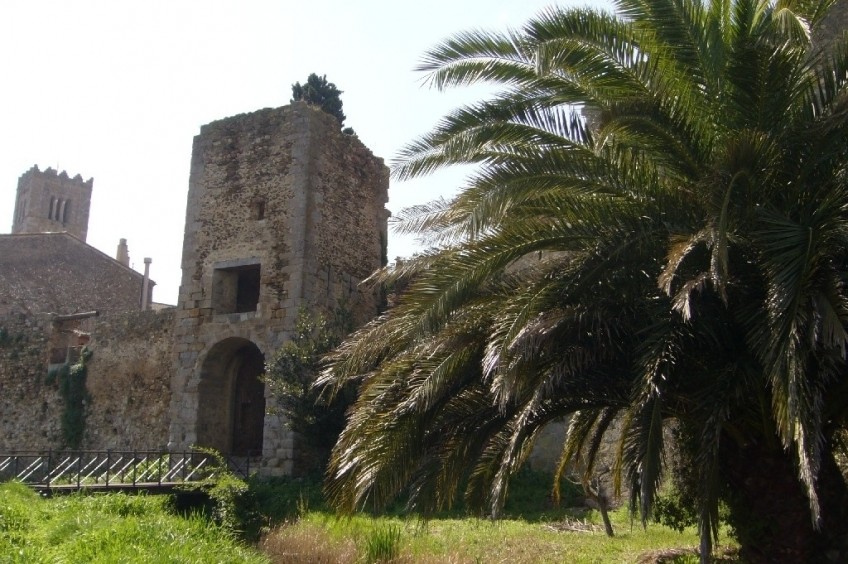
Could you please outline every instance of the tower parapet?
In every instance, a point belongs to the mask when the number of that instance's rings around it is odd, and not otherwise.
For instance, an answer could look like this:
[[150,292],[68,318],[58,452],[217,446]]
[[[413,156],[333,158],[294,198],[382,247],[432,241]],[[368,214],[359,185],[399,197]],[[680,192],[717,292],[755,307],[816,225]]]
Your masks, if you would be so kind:
[[71,178],[66,171],[58,172],[51,168],[41,171],[36,165],[19,177],[13,222],[12,233],[32,233],[66,231],[85,242],[87,235],[91,195],[93,187],[93,177],[86,181],[78,174]]

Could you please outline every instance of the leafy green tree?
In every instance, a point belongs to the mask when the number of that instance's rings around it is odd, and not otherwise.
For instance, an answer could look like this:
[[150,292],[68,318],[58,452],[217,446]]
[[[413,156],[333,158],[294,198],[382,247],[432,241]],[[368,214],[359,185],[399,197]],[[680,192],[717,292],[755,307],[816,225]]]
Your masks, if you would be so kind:
[[[291,102],[300,101],[304,101],[311,105],[317,106],[323,111],[333,116],[338,120],[340,127],[343,126],[346,117],[342,109],[343,105],[341,98],[342,91],[339,90],[334,83],[328,82],[325,75],[319,77],[316,73],[311,73],[304,84],[297,82],[292,85],[292,95]],[[352,134],[353,130],[346,128]]]
[[276,400],[278,410],[285,417],[287,426],[297,434],[301,453],[298,474],[323,473],[331,450],[344,426],[346,410],[352,402],[355,391],[352,385],[332,398],[322,397],[319,390],[313,386],[321,365],[322,356],[332,350],[352,328],[351,316],[343,306],[330,319],[322,314],[310,314],[304,307],[299,311],[293,336],[274,355],[266,366],[265,381]]
[[393,170],[397,179],[416,177],[455,163],[480,165],[456,199],[414,207],[401,215],[400,230],[428,236],[434,249],[375,275],[377,281],[408,284],[393,309],[339,346],[318,385],[340,388],[355,382],[360,391],[330,462],[327,492],[340,510],[383,503],[408,490],[413,505],[425,512],[451,504],[461,489],[469,505],[496,516],[506,497],[509,476],[521,466],[544,424],[564,416],[570,420],[560,468],[578,459],[589,476],[605,436],[615,426],[619,444],[615,475],[630,491],[632,508],[646,523],[664,470],[664,423],[674,421],[683,437],[681,459],[696,476],[691,499],[699,522],[702,561],[708,561],[718,530],[719,500],[724,501],[747,562],[848,560],[848,490],[835,462],[836,439],[848,417],[848,292],[848,170],[848,44],[843,37],[822,52],[808,38],[831,7],[832,1],[693,0],[617,0],[618,16],[587,9],[549,9],[513,32],[465,32],[430,50],[421,66],[436,89],[483,82],[503,87],[494,97],[454,111],[425,136],[406,147]]

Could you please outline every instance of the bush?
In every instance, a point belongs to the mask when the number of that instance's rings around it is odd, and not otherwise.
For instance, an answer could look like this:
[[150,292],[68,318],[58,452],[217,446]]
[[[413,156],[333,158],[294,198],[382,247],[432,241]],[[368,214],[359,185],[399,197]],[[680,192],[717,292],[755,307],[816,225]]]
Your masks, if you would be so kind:
[[355,398],[355,389],[350,385],[329,401],[313,384],[320,369],[322,356],[331,351],[352,328],[351,313],[341,305],[330,319],[320,314],[312,315],[303,307],[299,312],[293,337],[280,348],[266,366],[265,382],[277,400],[281,414],[285,417],[288,427],[300,437],[301,464],[296,470],[298,474],[323,473],[331,451],[346,423],[346,411]]
[[670,486],[663,491],[655,500],[652,511],[654,521],[682,533],[688,527],[697,526],[698,518],[692,498],[682,493],[674,486]]
[[280,477],[270,478],[253,476],[245,481],[230,474],[226,474],[191,487],[186,486],[186,492],[201,492],[209,497],[202,509],[216,524],[239,538],[249,542],[257,542],[265,530],[300,516],[310,509],[322,510],[326,508],[321,488],[321,478],[317,475],[304,478]]
[[[292,85],[292,96],[291,101],[304,101],[311,105],[319,107],[321,110],[335,117],[338,121],[340,126],[343,126],[346,117],[343,111],[343,103],[340,96],[343,92],[338,89],[335,84],[327,81],[326,75],[320,76],[312,72],[304,84],[297,82]],[[344,128],[350,130],[352,135],[353,130],[349,128]]]

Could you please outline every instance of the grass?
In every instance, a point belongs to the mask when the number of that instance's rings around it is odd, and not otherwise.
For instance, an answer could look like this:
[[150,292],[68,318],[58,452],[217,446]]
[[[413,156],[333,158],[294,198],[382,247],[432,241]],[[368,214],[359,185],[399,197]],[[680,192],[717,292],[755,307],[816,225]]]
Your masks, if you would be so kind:
[[258,551],[239,543],[233,536],[200,515],[181,517],[171,511],[169,497],[119,494],[97,495],[75,495],[44,500],[22,484],[4,483],[0,485],[0,563],[131,563],[237,563],[268,562]]
[[[611,512],[616,537],[608,538],[603,531],[600,515],[592,511],[556,507],[548,500],[551,484],[549,475],[532,472],[521,472],[511,485],[509,499],[505,509],[506,518],[496,521],[465,516],[463,507],[436,516],[426,522],[403,515],[399,505],[385,515],[360,514],[342,518],[335,516],[315,495],[315,483],[302,483],[304,495],[311,499],[310,504],[295,504],[298,485],[293,482],[276,484],[286,492],[279,499],[289,499],[286,505],[289,512],[284,522],[279,521],[263,538],[260,547],[272,562],[300,563],[305,562],[352,564],[379,562],[412,563],[524,563],[567,562],[571,563],[672,562],[679,564],[698,561],[693,549],[699,545],[695,528],[687,528],[681,533],[663,525],[652,523],[645,529],[631,519],[625,508]],[[578,502],[579,491],[564,484],[564,507]],[[300,510],[298,514],[290,513],[296,505]],[[666,556],[660,561],[658,552]]]
[[607,538],[600,524],[600,516],[588,511],[556,508],[547,500],[551,477],[523,472],[513,484],[505,518],[497,521],[466,516],[462,507],[425,521],[403,515],[399,505],[391,512],[380,515],[359,514],[339,519],[324,505],[318,480],[252,480],[233,494],[232,515],[240,515],[265,532],[256,547],[236,538],[236,531],[251,539],[250,528],[215,525],[216,510],[179,516],[170,497],[117,494],[76,495],[44,499],[19,483],[0,484],[0,563],[163,562],[196,563],[258,562],[368,564],[383,562],[406,563],[531,563],[560,562],[581,563],[658,562],[650,553],[660,550],[669,557],[661,562],[695,563],[691,550],[699,543],[694,529],[686,529],[682,534],[662,525],[652,524],[645,530],[622,509],[612,513],[616,537]]
[[[355,563],[359,562],[488,563],[600,563],[637,562],[641,556],[652,551],[675,548],[692,549],[699,543],[694,529],[679,533],[661,525],[652,524],[645,530],[638,523],[632,524],[626,510],[616,510],[612,515],[616,536],[612,538],[607,537],[600,526],[600,516],[589,513],[579,520],[531,521],[520,519],[489,520],[466,518],[439,518],[423,523],[398,517],[373,517],[360,515],[349,518],[338,518],[327,512],[311,511],[295,522],[275,529],[263,539],[262,550],[275,562],[322,562]],[[369,549],[377,532],[396,530],[399,537],[394,559],[369,558]],[[682,550],[673,562],[689,562],[686,550]],[[321,554],[313,554],[314,547],[321,547]]]

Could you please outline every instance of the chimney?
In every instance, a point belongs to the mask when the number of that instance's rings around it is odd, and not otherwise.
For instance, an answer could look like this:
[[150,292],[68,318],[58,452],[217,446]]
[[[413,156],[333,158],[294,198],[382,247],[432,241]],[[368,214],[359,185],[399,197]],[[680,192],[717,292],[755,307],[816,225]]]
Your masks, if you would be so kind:
[[116,260],[123,265],[129,267],[129,256],[128,252],[127,239],[121,238],[118,245],[117,249]]
[[149,271],[152,260],[150,257],[145,257],[144,262],[145,266],[143,278],[142,296],[141,307],[142,311],[149,309],[150,301],[150,282]]

